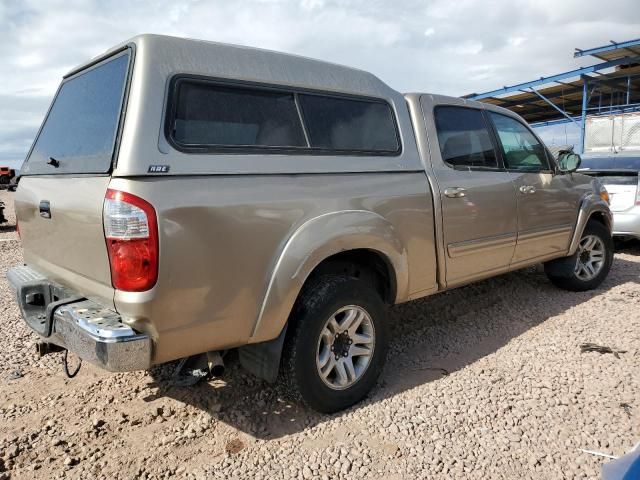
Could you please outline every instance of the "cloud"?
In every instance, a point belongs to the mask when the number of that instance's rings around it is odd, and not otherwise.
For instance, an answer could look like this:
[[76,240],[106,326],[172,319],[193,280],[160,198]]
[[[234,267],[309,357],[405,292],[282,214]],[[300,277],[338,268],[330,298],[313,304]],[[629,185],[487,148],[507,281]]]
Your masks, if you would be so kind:
[[77,64],[138,33],[147,32],[191,37],[274,49],[344,64],[371,71],[399,91],[427,91],[455,95],[481,91],[571,69],[590,60],[575,61],[572,56],[574,46],[584,48],[607,43],[610,38],[621,40],[637,37],[640,14],[636,0],[613,0],[604,10],[598,0],[582,1],[536,0],[517,2],[510,0],[438,0],[432,1],[406,0],[399,6],[397,2],[376,0],[248,0],[231,2],[219,0],[115,0],[108,2],[93,0],[6,0],[0,3],[0,49],[3,104],[0,108],[0,164],[22,160],[63,74]]

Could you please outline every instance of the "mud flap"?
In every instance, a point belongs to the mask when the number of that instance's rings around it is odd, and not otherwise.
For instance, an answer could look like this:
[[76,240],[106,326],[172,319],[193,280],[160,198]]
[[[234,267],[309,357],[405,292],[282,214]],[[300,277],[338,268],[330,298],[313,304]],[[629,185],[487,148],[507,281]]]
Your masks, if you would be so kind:
[[564,257],[546,262],[544,265],[546,273],[557,277],[563,277],[568,278],[573,276],[573,272],[575,268],[577,260],[577,253],[573,255],[568,257]]
[[243,367],[251,373],[260,378],[270,383],[274,383],[277,379],[279,370],[279,365],[287,329],[288,324],[286,324],[279,336],[275,339],[270,341],[246,345],[238,349],[240,362]]

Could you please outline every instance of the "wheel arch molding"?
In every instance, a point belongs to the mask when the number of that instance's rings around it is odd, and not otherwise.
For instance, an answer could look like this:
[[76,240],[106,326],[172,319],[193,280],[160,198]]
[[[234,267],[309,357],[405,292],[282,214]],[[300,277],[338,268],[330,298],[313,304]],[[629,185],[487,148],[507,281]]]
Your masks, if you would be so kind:
[[570,243],[568,255],[573,255],[577,250],[580,239],[589,220],[594,219],[604,224],[611,233],[613,226],[613,219],[611,211],[608,204],[595,193],[591,193],[584,196],[581,202],[573,235]]
[[394,227],[389,221],[374,212],[363,210],[345,210],[321,215],[306,221],[291,235],[275,259],[265,294],[254,327],[250,341],[251,343],[267,341],[277,337],[283,329],[296,300],[307,279],[323,261],[335,255],[352,250],[368,250],[382,257],[393,275],[393,282],[395,290],[394,303],[402,301],[408,297],[409,277],[407,252]]

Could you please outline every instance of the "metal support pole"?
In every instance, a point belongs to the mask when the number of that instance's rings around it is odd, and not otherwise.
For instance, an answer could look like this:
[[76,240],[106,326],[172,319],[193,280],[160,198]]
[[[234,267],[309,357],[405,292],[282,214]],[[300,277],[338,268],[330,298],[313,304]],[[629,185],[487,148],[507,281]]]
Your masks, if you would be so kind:
[[544,101],[551,106],[565,117],[578,126],[579,126],[577,122],[563,110],[556,105],[532,87],[531,86],[530,91],[534,93]]
[[601,113],[602,105],[602,91],[603,90],[599,89],[599,100],[598,109],[598,113]]
[[586,76],[582,76],[583,84],[582,104],[580,132],[580,153],[584,153],[585,135],[586,118],[588,93],[588,80]]
[[610,92],[610,103],[609,114],[613,113],[612,112],[613,106],[613,99],[614,91]]

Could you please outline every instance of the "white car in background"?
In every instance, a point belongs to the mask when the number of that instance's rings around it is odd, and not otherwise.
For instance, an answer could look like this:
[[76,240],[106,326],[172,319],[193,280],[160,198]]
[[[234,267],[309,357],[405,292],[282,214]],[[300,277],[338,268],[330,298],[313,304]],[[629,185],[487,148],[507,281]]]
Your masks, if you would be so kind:
[[614,220],[613,235],[621,239],[640,239],[640,151],[626,153],[597,155],[593,154],[584,154],[578,172],[599,177],[609,193],[610,205]]

